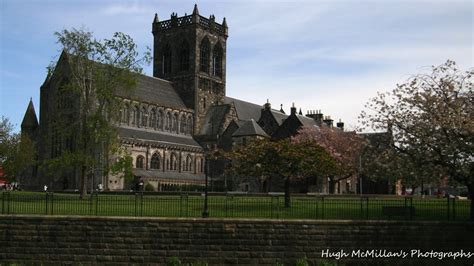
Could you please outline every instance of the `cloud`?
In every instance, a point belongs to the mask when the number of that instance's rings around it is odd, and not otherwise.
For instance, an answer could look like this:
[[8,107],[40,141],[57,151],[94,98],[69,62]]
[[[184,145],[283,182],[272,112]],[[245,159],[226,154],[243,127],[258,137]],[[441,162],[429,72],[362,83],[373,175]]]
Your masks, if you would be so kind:
[[153,10],[149,6],[141,5],[136,2],[129,4],[112,4],[107,6],[103,9],[103,13],[106,15],[110,15],[114,16],[121,15],[140,15],[138,14],[150,15],[150,10]]

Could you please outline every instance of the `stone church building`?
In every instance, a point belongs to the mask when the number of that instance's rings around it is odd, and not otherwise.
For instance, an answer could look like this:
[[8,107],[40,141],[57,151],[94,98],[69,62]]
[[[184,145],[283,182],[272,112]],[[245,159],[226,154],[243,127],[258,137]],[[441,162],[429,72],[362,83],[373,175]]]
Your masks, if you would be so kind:
[[[216,22],[214,16],[206,17],[200,15],[196,5],[192,14],[179,17],[174,12],[169,20],[160,21],[156,14],[152,22],[153,44],[153,77],[140,75],[132,95],[117,93],[122,102],[121,117],[118,129],[121,144],[133,158],[133,173],[136,179],[153,186],[154,190],[163,191],[182,185],[204,185],[205,175],[205,152],[216,148],[231,149],[233,145],[244,145],[253,138],[266,138],[281,139],[295,134],[301,126],[333,125],[333,120],[329,117],[324,117],[320,111],[312,111],[304,115],[293,106],[289,115],[282,110],[274,110],[268,102],[262,105],[247,102],[226,96],[226,55],[228,28],[225,18],[221,23]],[[74,140],[60,137],[49,125],[56,115],[64,112],[61,105],[55,104],[60,96],[57,91],[61,81],[53,76],[46,79],[40,90],[39,123],[32,102],[30,102],[21,126],[22,132],[31,136],[37,142],[39,162],[61,155],[61,150],[74,145]],[[23,187],[37,189],[45,185],[55,190],[74,190],[79,188],[79,176],[76,170],[61,176],[45,176],[34,169],[30,172],[31,178],[23,178]],[[130,184],[126,184],[120,176],[103,176],[96,174],[88,185],[103,184],[105,190],[130,190]],[[218,179],[222,173],[217,170],[210,170],[217,174],[211,178]],[[343,129],[344,123],[338,122],[337,127]]]

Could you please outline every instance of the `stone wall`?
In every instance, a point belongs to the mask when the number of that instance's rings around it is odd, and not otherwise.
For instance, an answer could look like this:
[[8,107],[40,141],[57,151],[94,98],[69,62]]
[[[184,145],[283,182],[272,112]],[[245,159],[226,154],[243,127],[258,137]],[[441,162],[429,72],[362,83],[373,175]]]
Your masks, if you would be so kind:
[[[312,266],[331,259],[321,260],[323,250],[352,252],[354,250],[386,250],[410,252],[411,248],[427,251],[456,251],[473,252],[474,224],[463,222],[458,223],[432,222],[378,221],[316,221],[302,220],[294,221],[272,220],[164,218],[84,217],[58,216],[0,216],[0,262],[26,263],[35,261],[47,264],[63,262],[77,264],[164,264],[174,257],[184,262],[204,261],[210,264],[234,264],[275,265],[278,261],[293,266],[297,260],[305,257]],[[466,263],[468,260],[436,259],[389,261],[379,258],[368,261],[364,259],[346,258],[338,261],[350,265],[394,265],[398,264],[409,265],[453,265]],[[474,258],[474,254],[470,261],[470,266]]]

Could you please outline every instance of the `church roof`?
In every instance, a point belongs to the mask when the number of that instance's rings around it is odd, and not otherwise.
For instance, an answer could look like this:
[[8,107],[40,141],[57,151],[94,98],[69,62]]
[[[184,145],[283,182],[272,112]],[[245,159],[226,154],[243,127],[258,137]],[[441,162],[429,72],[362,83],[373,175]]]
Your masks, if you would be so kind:
[[31,98],[29,103],[22,122],[21,124],[21,128],[34,128],[38,126],[39,125],[32,100]]
[[119,136],[122,138],[138,139],[140,140],[162,144],[169,144],[181,146],[189,146],[195,148],[202,148],[192,137],[188,136],[178,135],[161,132],[152,132],[144,130],[140,130],[128,128],[121,127],[117,130],[119,131]]
[[241,120],[248,120],[253,119],[257,121],[259,120],[261,113],[262,106],[248,102],[229,97],[225,97],[224,102],[224,103],[229,104],[233,103],[235,107],[235,109],[237,113],[237,117]]
[[245,121],[232,135],[233,137],[248,136],[262,136],[269,137],[261,127],[256,123],[254,119],[250,119],[252,120]]
[[[229,104],[233,103],[236,109],[237,115],[240,120],[248,120],[253,119],[257,122],[260,118],[263,106],[256,104],[237,99],[229,97],[225,97],[224,103]],[[284,114],[277,110],[271,109],[271,112],[278,124],[281,125],[288,116]]]
[[220,131],[223,122],[224,122],[226,114],[228,113],[230,109],[230,105],[226,104],[224,105],[219,105],[211,106],[203,121],[203,122],[200,134],[201,135],[216,136]]
[[161,106],[182,109],[187,109],[184,103],[178,94],[174,89],[171,82],[161,79],[140,74],[139,73],[137,80],[137,84],[136,88],[130,91],[120,91],[116,94],[121,97],[135,99],[142,102],[153,103]]

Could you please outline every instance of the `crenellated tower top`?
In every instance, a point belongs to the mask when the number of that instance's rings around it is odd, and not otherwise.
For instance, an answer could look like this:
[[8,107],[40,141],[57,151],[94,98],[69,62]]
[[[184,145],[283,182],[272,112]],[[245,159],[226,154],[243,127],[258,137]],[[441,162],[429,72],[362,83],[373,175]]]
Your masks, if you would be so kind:
[[215,22],[215,16],[211,14],[209,18],[200,15],[196,4],[195,4],[193,12],[190,16],[186,14],[182,17],[178,17],[178,14],[173,12],[169,20],[159,21],[157,13],[155,15],[152,26],[152,31],[154,34],[158,32],[189,25],[196,25],[202,28],[202,29],[210,31],[226,37],[228,36],[228,29],[226,20],[224,17],[222,24]]

